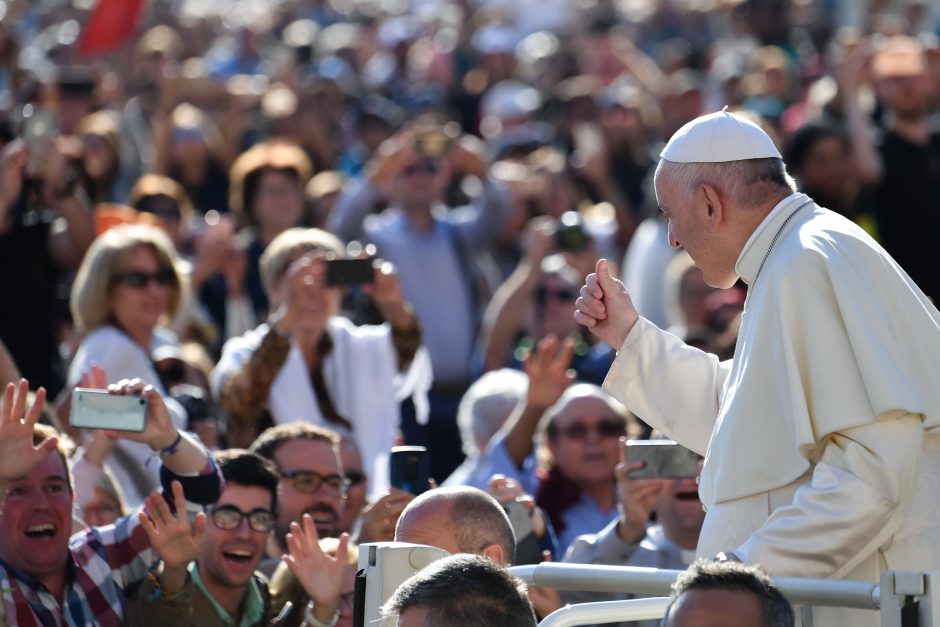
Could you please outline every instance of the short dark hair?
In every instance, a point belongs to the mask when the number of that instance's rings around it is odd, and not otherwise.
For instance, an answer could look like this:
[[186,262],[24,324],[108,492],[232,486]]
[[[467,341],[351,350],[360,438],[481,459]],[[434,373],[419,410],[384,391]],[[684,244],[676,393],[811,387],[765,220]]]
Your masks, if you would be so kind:
[[297,439],[304,439],[325,442],[336,450],[340,442],[340,436],[332,430],[302,421],[296,421],[274,426],[267,429],[260,434],[251,445],[249,450],[273,461],[276,451],[286,442]]
[[426,627],[534,627],[536,618],[524,583],[491,560],[478,555],[459,554],[436,561],[402,583],[382,609],[383,616],[399,614],[412,607],[422,607],[428,610]]
[[674,583],[670,603],[666,610],[662,624],[666,626],[670,611],[682,594],[690,590],[722,590],[752,593],[760,602],[763,627],[793,627],[795,620],[792,606],[767,575],[756,567],[736,562],[721,562],[699,559],[690,566]]
[[226,482],[251,487],[260,487],[268,491],[271,495],[271,510],[276,512],[277,502],[277,491],[279,480],[279,476],[274,466],[273,462],[256,453],[243,449],[227,449],[213,453],[223,477]]

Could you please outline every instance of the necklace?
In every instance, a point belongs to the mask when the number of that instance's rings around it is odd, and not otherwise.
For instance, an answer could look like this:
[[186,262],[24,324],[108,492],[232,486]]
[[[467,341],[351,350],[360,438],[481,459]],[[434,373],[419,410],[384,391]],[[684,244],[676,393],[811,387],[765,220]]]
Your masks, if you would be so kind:
[[808,200],[796,208],[785,220],[781,225],[774,236],[763,258],[751,286],[751,290],[755,284],[765,264],[777,241],[788,224],[797,213],[805,206],[812,203],[812,200]]

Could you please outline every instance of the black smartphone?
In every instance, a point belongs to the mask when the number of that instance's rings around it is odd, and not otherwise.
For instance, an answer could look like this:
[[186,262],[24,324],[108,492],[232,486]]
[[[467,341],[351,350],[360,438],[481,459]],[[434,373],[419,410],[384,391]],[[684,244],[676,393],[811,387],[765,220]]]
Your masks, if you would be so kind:
[[326,264],[326,284],[332,286],[345,286],[372,283],[374,279],[373,257],[346,259],[327,259]]
[[396,446],[391,449],[390,462],[390,482],[392,486],[414,495],[421,494],[429,489],[430,471],[430,458],[427,449],[422,446]]
[[626,460],[631,461],[645,461],[645,467],[629,474],[631,479],[668,478],[686,478],[695,476],[701,457],[696,453],[670,440],[627,440],[626,445]]

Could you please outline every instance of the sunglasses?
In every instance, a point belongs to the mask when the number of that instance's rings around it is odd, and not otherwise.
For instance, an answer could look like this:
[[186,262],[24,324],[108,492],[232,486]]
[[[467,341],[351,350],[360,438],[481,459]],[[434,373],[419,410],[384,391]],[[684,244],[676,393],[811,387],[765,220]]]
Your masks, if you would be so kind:
[[276,519],[274,513],[268,510],[259,508],[246,513],[231,505],[224,505],[211,508],[210,515],[214,525],[220,530],[234,530],[240,527],[243,518],[247,518],[249,527],[256,532],[266,533],[275,527]]
[[292,482],[294,488],[299,492],[312,494],[318,492],[324,484],[328,489],[328,491],[340,496],[345,496],[346,490],[349,484],[348,480],[342,476],[335,474],[325,476],[312,471],[307,471],[300,470],[279,473],[281,477]]
[[175,284],[176,278],[175,274],[170,268],[162,268],[153,273],[149,273],[142,271],[129,271],[116,276],[115,280],[135,289],[141,289],[146,287],[152,282],[165,287]]
[[537,303],[541,305],[545,303],[550,299],[560,302],[573,302],[576,297],[575,291],[569,288],[561,288],[555,289],[547,288],[543,286],[539,286],[535,293],[535,299]]
[[602,438],[618,438],[625,434],[625,422],[611,419],[604,419],[593,425],[589,425],[583,422],[575,422],[562,429],[556,431],[557,435],[568,439],[582,441],[587,439],[592,431]]

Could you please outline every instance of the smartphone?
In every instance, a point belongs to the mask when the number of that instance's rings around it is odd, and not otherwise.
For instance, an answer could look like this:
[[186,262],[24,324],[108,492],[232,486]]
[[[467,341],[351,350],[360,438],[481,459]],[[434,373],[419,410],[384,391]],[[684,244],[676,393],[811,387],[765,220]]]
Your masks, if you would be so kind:
[[22,136],[27,147],[27,156],[26,173],[30,176],[38,176],[42,171],[46,145],[51,142],[57,131],[57,124],[55,116],[48,110],[40,108],[32,108],[31,115],[23,118]]
[[352,259],[327,259],[326,264],[326,284],[332,286],[346,286],[372,283],[374,279],[373,259],[369,257]]
[[136,432],[144,431],[147,413],[147,399],[139,396],[130,396],[112,395],[106,391],[94,389],[76,388],[72,394],[71,408],[69,421],[71,426],[78,428],[114,430]]
[[645,461],[645,467],[630,474],[630,479],[667,478],[686,478],[695,477],[701,457],[696,453],[682,446],[671,440],[627,440],[626,445],[626,460],[631,461]]
[[390,462],[390,482],[392,486],[414,495],[421,494],[429,489],[430,469],[430,458],[427,449],[422,446],[396,446],[391,449]]

